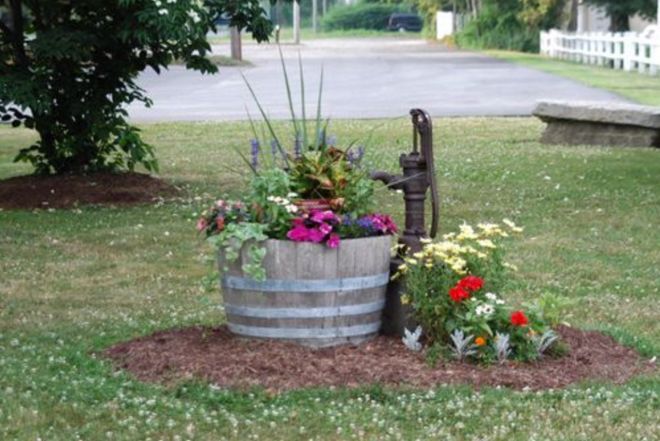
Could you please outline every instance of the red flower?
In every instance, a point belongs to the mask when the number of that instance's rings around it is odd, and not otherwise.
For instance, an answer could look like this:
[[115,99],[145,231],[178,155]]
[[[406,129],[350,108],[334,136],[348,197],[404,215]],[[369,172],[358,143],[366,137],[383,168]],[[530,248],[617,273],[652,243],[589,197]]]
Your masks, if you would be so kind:
[[524,313],[525,312],[518,310],[520,311],[515,311],[511,314],[510,321],[511,319],[511,324],[515,326],[524,326],[528,324],[528,319]]
[[460,302],[470,297],[470,294],[460,286],[455,286],[449,290],[449,295],[454,302]]
[[458,286],[466,290],[472,291],[476,291],[482,288],[484,284],[483,279],[476,276],[470,275],[465,277],[458,282]]

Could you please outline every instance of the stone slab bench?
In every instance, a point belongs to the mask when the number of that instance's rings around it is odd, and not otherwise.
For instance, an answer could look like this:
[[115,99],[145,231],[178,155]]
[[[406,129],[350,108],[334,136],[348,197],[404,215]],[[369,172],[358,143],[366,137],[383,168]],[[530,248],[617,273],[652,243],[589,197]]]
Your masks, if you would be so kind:
[[545,144],[592,145],[643,147],[660,147],[660,107],[656,107],[606,102],[591,102],[539,101],[532,114],[548,124],[540,141]]

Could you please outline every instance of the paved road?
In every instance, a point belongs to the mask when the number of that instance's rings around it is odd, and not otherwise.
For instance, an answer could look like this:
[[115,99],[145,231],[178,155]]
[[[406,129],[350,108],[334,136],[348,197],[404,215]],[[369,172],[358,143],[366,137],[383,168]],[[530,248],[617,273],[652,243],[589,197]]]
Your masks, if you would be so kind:
[[[433,116],[529,115],[536,101],[540,99],[565,99],[624,102],[623,98],[573,81],[474,53],[452,50],[419,39],[352,39],[312,40],[299,46],[282,46],[293,83],[298,88],[297,59],[299,51],[303,60],[307,90],[308,115],[314,113],[321,65],[325,71],[323,115],[334,118],[360,118],[405,116],[411,107],[423,107]],[[254,63],[252,67],[222,67],[219,74],[208,77],[176,66],[161,75],[146,71],[138,81],[154,100],[154,107],[147,109],[140,105],[134,105],[129,108],[132,118],[137,121],[176,120],[232,120],[246,118],[246,105],[254,115],[258,112],[240,75],[241,70],[253,86],[263,105],[273,118],[287,118],[289,114],[277,46],[249,44],[244,46],[244,57]],[[228,46],[214,46],[214,52],[225,55],[229,52]],[[295,90],[296,100],[301,95]]]

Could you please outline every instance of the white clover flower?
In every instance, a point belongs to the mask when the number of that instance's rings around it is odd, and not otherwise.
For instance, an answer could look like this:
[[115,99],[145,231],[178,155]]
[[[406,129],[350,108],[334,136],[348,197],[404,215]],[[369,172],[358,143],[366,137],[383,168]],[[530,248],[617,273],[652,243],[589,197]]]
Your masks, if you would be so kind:
[[294,192],[290,192],[287,194],[287,198],[292,199],[298,196],[298,194]]
[[491,292],[489,292],[485,294],[485,297],[490,300],[495,301],[498,299],[497,295]]

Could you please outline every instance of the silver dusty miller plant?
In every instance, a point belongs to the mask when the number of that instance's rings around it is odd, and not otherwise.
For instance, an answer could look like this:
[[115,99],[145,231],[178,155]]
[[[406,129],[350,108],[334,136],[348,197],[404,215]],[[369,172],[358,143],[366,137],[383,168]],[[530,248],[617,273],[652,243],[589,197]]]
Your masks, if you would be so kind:
[[510,343],[510,338],[509,334],[504,334],[496,333],[495,341],[497,357],[500,363],[504,363],[508,359],[511,354]]
[[477,351],[477,346],[472,343],[473,339],[473,335],[468,335],[466,338],[462,330],[457,329],[452,332],[450,336],[453,345],[451,348],[454,357],[459,361],[464,361],[468,357],[475,355]]
[[535,346],[539,357],[540,357],[558,340],[559,336],[552,330],[545,331],[541,336],[536,336],[533,340]]
[[419,341],[422,333],[422,329],[421,326],[417,326],[417,328],[412,332],[405,328],[404,329],[404,337],[402,337],[402,341],[407,348],[412,351],[418,352],[422,349],[422,345]]

